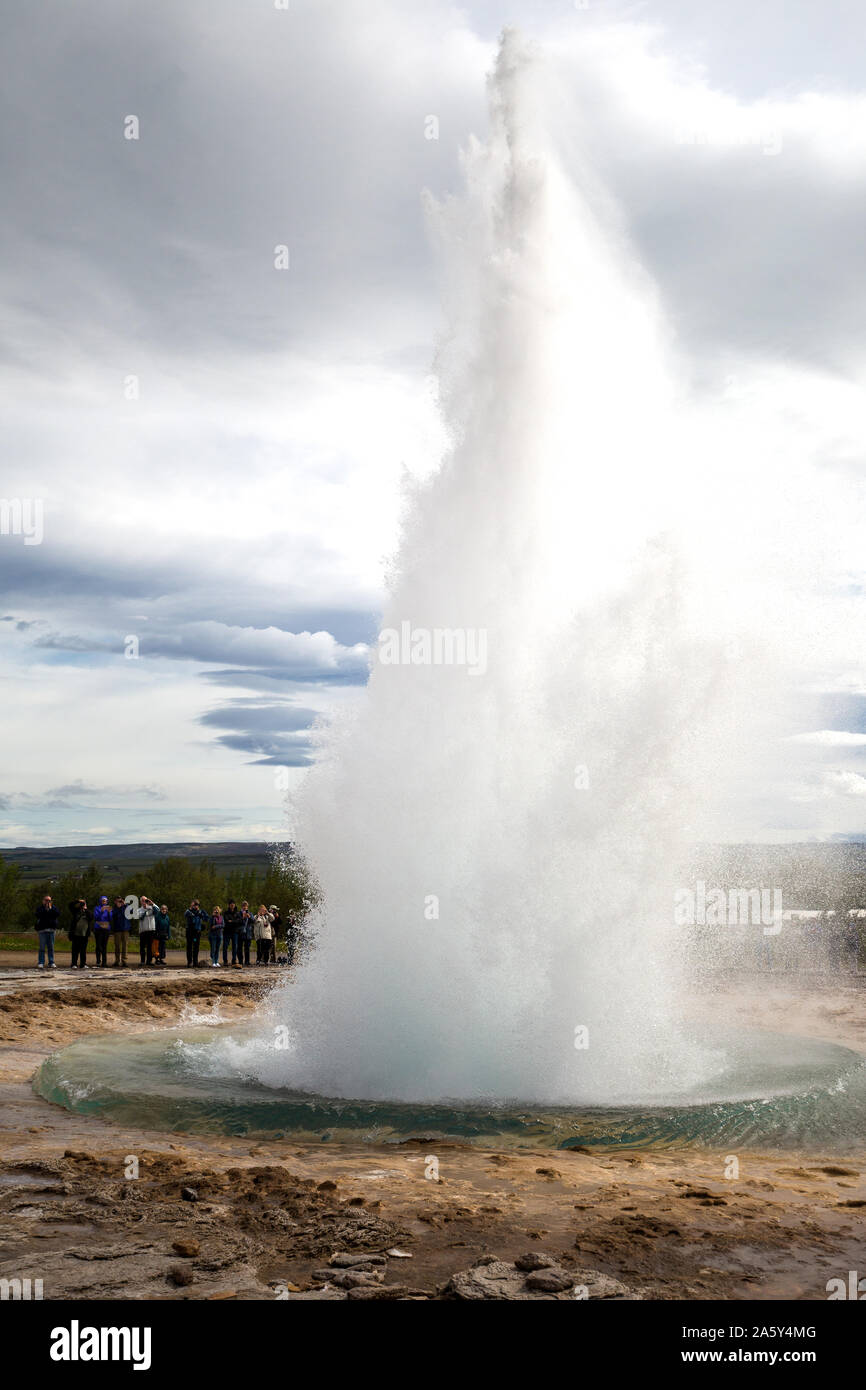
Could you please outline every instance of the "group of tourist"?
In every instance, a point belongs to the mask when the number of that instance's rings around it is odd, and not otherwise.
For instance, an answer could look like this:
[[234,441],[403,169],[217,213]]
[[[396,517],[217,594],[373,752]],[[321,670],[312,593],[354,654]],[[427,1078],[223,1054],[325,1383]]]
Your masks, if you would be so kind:
[[[229,966],[239,968],[251,966],[251,942],[256,941],[256,966],[277,965],[281,937],[285,944],[279,963],[293,965],[298,941],[298,928],[290,918],[285,923],[277,906],[261,904],[254,913],[246,900],[239,905],[231,898],[224,911],[218,904],[209,914],[195,898],[184,914],[187,967],[197,968],[202,937],[207,934],[211,967]],[[138,927],[140,966],[164,968],[172,924],[166,904],[159,906],[145,894],[138,899],[116,896],[112,904],[104,894],[91,910],[82,897],[68,904],[69,919],[67,931],[72,946],[71,968],[86,969],[88,943],[93,937],[96,967],[108,967],[109,942],[113,940],[114,967],[126,968],[129,936],[134,922]],[[39,940],[38,969],[57,968],[54,956],[55,934],[59,927],[60,911],[47,894],[36,911],[36,928]]]

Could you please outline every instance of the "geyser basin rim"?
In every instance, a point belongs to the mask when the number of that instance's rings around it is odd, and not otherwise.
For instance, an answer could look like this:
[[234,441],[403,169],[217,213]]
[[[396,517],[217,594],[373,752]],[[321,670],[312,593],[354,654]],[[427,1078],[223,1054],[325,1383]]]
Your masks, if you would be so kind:
[[[860,1054],[839,1045],[775,1034],[736,1034],[741,1052],[764,1072],[764,1083],[733,1068],[727,1097],[677,1097],[677,1103],[552,1105],[503,1100],[418,1103],[331,1097],[266,1085],[248,1078],[239,1064],[245,1047],[263,1050],[250,1025],[149,1032],[120,1039],[112,1035],[79,1041],[46,1060],[33,1084],[40,1095],[69,1109],[145,1128],[230,1133],[281,1134],[376,1142],[430,1136],[509,1145],[521,1141],[566,1148],[581,1144],[673,1145],[735,1142],[806,1146],[829,1141],[851,1143],[866,1139],[866,1062]],[[796,1045],[797,1062],[788,1060]]]

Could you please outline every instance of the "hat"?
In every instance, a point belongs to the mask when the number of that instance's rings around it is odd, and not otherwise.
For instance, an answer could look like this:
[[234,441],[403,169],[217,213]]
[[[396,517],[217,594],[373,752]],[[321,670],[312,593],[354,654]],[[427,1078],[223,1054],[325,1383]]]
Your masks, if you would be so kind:
[[271,904],[269,908],[270,911],[277,911],[279,910],[276,904]]

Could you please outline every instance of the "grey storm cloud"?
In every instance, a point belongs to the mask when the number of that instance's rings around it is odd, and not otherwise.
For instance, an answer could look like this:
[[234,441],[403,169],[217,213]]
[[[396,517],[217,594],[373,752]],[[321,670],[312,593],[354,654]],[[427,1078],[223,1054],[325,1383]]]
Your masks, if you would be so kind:
[[206,727],[232,731],[219,735],[216,741],[226,748],[255,755],[254,761],[260,764],[290,767],[305,767],[313,761],[312,742],[307,732],[317,717],[316,711],[286,703],[266,703],[247,698],[240,698],[202,714],[197,722]]
[[289,767],[302,767],[310,765],[313,760],[311,741],[303,735],[281,736],[249,733],[221,735],[217,741],[225,747],[233,750],[258,755],[252,760],[259,764]]
[[200,715],[198,722],[206,726],[236,730],[279,732],[292,732],[309,728],[316,717],[316,711],[287,705],[259,704],[251,701],[239,700]]
[[[215,686],[239,687],[271,694],[284,693],[286,686],[301,679],[296,672],[246,668],[222,668],[222,669],[202,671],[201,679]],[[311,670],[305,680],[306,685],[325,684],[329,686],[362,684],[364,679],[357,668],[344,671],[329,672],[326,676]]]

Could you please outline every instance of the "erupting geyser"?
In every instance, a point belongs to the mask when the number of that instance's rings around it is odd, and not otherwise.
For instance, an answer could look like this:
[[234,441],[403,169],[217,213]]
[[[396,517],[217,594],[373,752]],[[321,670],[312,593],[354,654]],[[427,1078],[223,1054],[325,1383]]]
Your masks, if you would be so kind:
[[432,480],[414,489],[392,578],[382,639],[362,710],[350,723],[329,728],[298,802],[296,837],[323,891],[316,949],[294,981],[275,993],[267,1008],[291,1030],[289,1050],[247,1054],[244,1064],[263,1082],[332,1096],[410,1100],[495,1098],[560,1103],[636,1100],[693,1090],[722,1063],[718,1052],[685,1039],[675,1008],[679,986],[672,940],[671,884],[688,827],[709,703],[706,668],[684,616],[677,542],[668,536],[691,461],[677,441],[674,376],[655,297],[596,195],[574,189],[561,171],[539,107],[545,82],[517,36],[505,36],[491,83],[492,138],[465,154],[466,196],[431,210],[457,314],[437,367],[451,448]]

